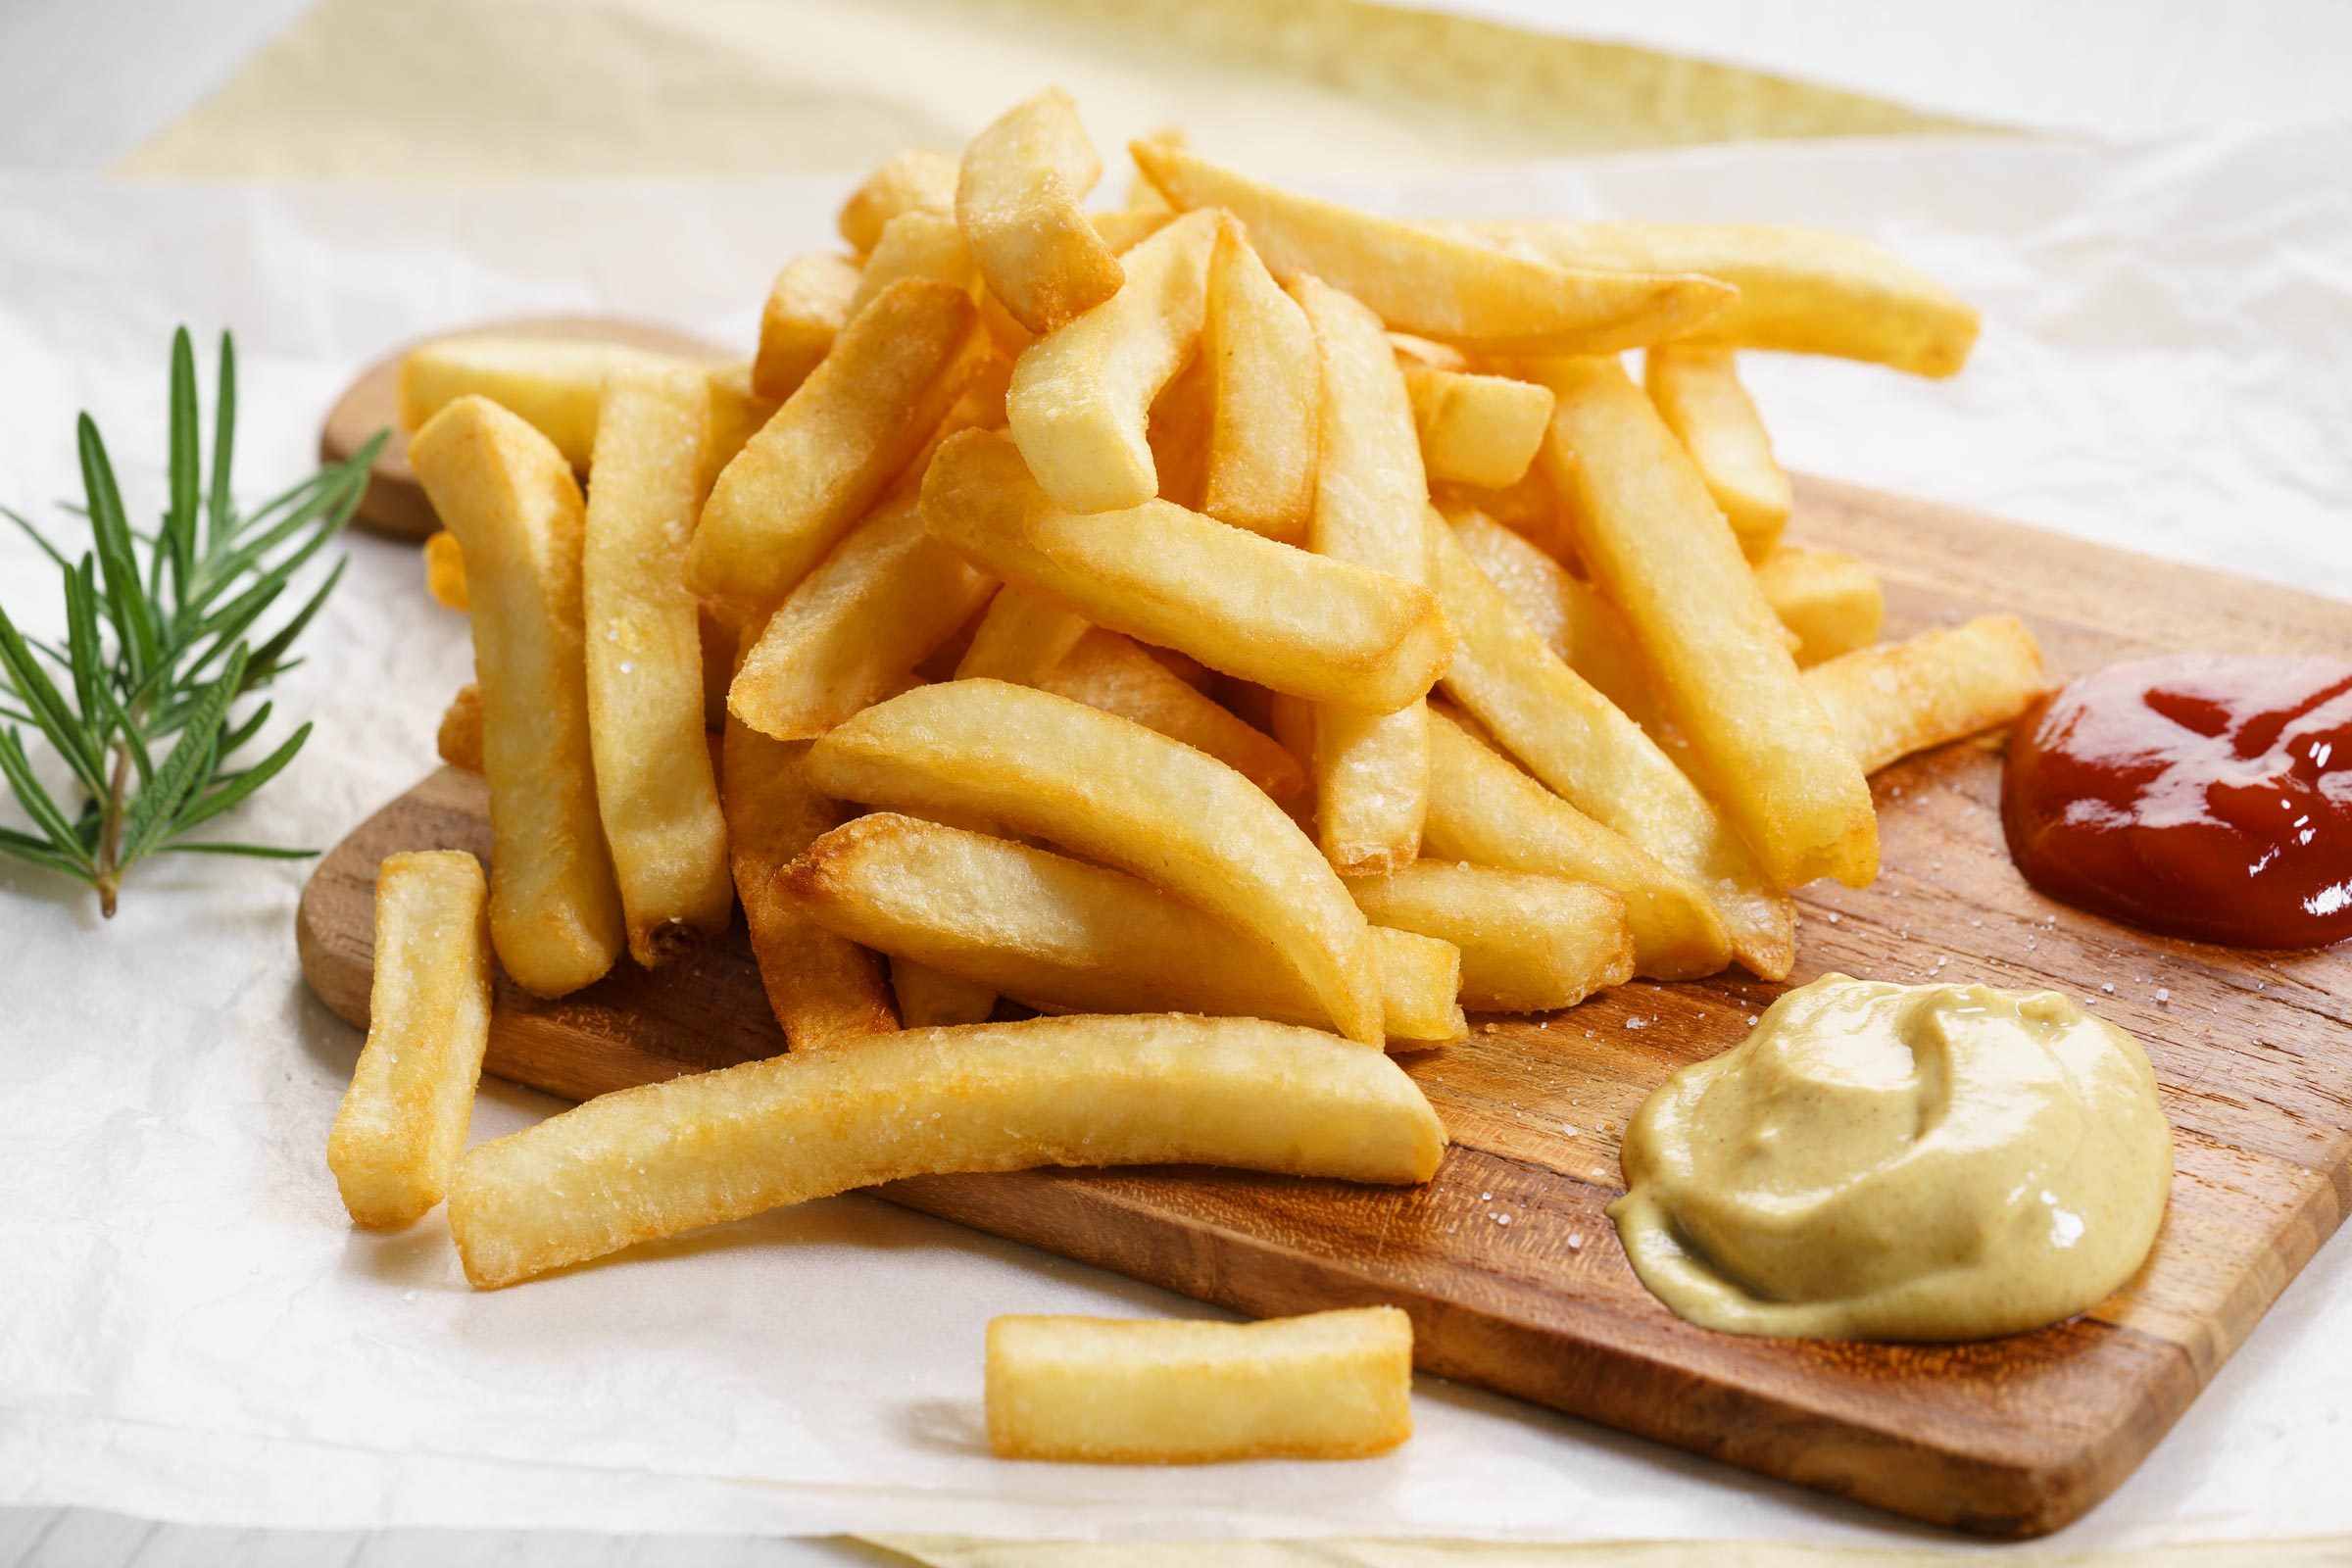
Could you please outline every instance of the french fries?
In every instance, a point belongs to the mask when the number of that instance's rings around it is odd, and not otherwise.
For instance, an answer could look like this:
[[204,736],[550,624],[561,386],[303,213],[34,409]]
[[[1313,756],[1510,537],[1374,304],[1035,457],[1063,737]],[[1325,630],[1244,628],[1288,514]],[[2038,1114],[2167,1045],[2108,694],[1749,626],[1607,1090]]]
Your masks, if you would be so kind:
[[1788,224],[1679,224],[1644,222],[1504,221],[1446,226],[1573,268],[1618,268],[1642,273],[1697,271],[1736,287],[1737,297],[1715,317],[1676,336],[1676,341],[1827,355],[1879,364],[1926,376],[1948,377],[1964,367],[1979,333],[1979,313],[1936,281],[1860,237]]
[[[1110,1013],[1172,1010],[1315,1024],[1326,1015],[1312,993],[1264,945],[1136,878],[1023,844],[884,811],[858,817],[817,839],[785,875],[781,888],[803,915],[849,940],[893,955],[894,975],[901,956],[1042,1008]],[[1460,959],[1445,941],[1374,927],[1386,1035],[1407,1045],[1461,1039]]]
[[430,341],[410,351],[402,362],[398,390],[401,424],[417,432],[441,410],[466,395],[482,396],[514,414],[549,439],[573,468],[586,470],[593,453],[598,403],[605,378],[616,366],[680,366],[692,363],[672,356],[613,343],[551,338],[466,334]]
[[808,253],[792,259],[778,274],[763,308],[758,350],[753,364],[752,383],[760,395],[779,402],[790,397],[830,350],[839,331],[846,324],[862,277],[859,266],[851,259],[829,253]]
[[1158,498],[1193,511],[1200,511],[1204,496],[1212,434],[1211,385],[1205,362],[1198,356],[1157,394],[1147,418],[1146,437],[1154,467]]
[[778,743],[730,718],[725,727],[721,753],[722,800],[727,825],[731,869],[766,998],[792,1051],[810,1052],[897,1031],[899,1024],[878,956],[808,921],[784,895],[780,883],[787,864],[840,821],[840,811],[807,779],[807,743]]
[[1430,480],[1494,489],[1514,485],[1526,475],[1540,449],[1550,418],[1553,399],[1547,388],[1507,377],[1413,368],[1404,373],[1422,457]]
[[1119,259],[1078,204],[1100,178],[1101,163],[1067,93],[1053,87],[1018,105],[977,133],[963,152],[955,214],[989,289],[1030,333],[1049,333],[1116,295],[1124,276]]
[[1390,1058],[1312,1030],[1255,1020],[1139,1015],[1060,1017],[903,1033],[850,1050],[782,1056],[606,1095],[515,1134],[478,1146],[461,1160],[450,1197],[451,1229],[468,1281],[491,1289],[649,1241],[824,1196],[920,1174],[1070,1165],[1192,1162],[1397,1185],[1426,1181],[1435,1171],[1446,1134],[1421,1092]]
[[751,727],[779,740],[812,739],[883,697],[980,609],[995,584],[924,530],[914,491],[889,498],[852,530],[783,603],[745,658],[730,687],[729,710]]
[[1019,587],[1004,586],[993,597],[972,640],[955,670],[957,678],[994,678],[1017,684],[1036,685],[1051,671],[1089,629],[1087,620],[1067,609]]
[[927,278],[969,292],[977,276],[974,260],[960,229],[951,217],[914,209],[891,218],[864,263],[847,308],[847,317],[853,318],[893,283],[907,277]]
[[1348,891],[1375,926],[1402,929],[1447,942],[1461,952],[1461,1004],[1475,1011],[1544,1012],[1572,1006],[1595,991],[1630,980],[1637,962],[1623,898],[1601,887],[1552,876],[1436,860],[1425,860],[1383,875],[1348,879]]
[[1112,512],[1136,507],[1157,495],[1158,479],[1146,433],[1152,402],[1191,359],[1199,343],[1204,312],[1208,261],[1220,221],[1216,214],[1199,214],[1173,221],[1127,253],[1123,261],[1126,281],[1112,296],[1026,347],[1015,362],[1005,406],[1012,436],[1038,485],[1061,507],[1073,513]]
[[1770,884],[1747,847],[1652,739],[1551,652],[1470,561],[1441,520],[1432,518],[1433,564],[1449,622],[1462,628],[1462,638],[1443,686],[1545,785],[1700,888],[1713,905],[1738,957],[1763,978],[1780,978],[1793,961],[1793,912],[1788,901]]
[[626,941],[621,903],[598,811],[586,688],[581,574],[585,508],[569,463],[543,434],[488,399],[468,395],[446,406],[411,440],[410,459],[442,523],[458,538],[466,559],[492,829],[491,926],[498,956],[515,982],[535,995],[558,998],[607,973]]
[[1804,688],[1776,620],[1733,536],[1682,448],[1644,396],[1611,359],[1538,361],[1539,373],[1558,399],[1544,456],[1563,494],[1572,496],[1578,549],[1594,582],[1626,616],[1664,696],[1718,791],[1718,804],[1777,885],[1791,889],[1824,874],[1859,887],[1875,878],[1878,861],[1876,817],[1866,781]]
[[352,1219],[365,1227],[389,1227],[412,1223],[441,1200],[466,1137],[488,1036],[492,998],[492,961],[486,913],[487,888],[478,860],[462,851],[398,853],[383,859],[376,876],[374,956],[367,1040],[330,1133],[326,1158]]
[[907,211],[921,211],[945,217],[954,216],[959,171],[957,159],[932,149],[911,149],[896,155],[867,177],[850,197],[838,214],[838,232],[861,256],[873,250],[890,220]]
[[1788,518],[1792,503],[1790,480],[1774,459],[1769,436],[1751,399],[1739,380],[1730,349],[1670,344],[1651,347],[1644,355],[1644,386],[1653,406],[1684,447],[1750,562],[1761,562],[1770,554]]
[[1032,479],[1013,445],[997,434],[961,432],[943,445],[924,478],[922,508],[926,527],[986,572],[1065,606],[1094,623],[1189,655],[1210,667],[1283,692],[1378,711],[1392,711],[1421,697],[1445,663],[1450,644],[1445,619],[1430,592],[1346,562],[1322,559],[1156,500],[1115,515],[1079,515],[1055,506]]
[[1754,580],[1781,622],[1799,639],[1793,656],[1800,666],[1811,666],[1876,642],[1886,614],[1884,591],[1878,579],[1849,555],[1781,546],[1756,564]]
[[1115,254],[1121,254],[1164,227],[1176,216],[1164,207],[1154,210],[1127,209],[1099,210],[1088,214],[1090,221],[1104,244]]
[[[1478,739],[1446,712],[1433,710],[1431,798],[1424,838],[1430,856],[1472,864],[1536,873],[1604,887],[1620,896],[1634,943],[1636,972],[1657,980],[1689,979],[1720,971],[1734,955],[1724,922],[1700,885],[1569,804]],[[1759,961],[1772,962],[1770,948],[1760,944]]]
[[990,985],[964,979],[908,957],[893,955],[890,961],[890,977],[903,1028],[911,1029],[975,1024],[987,1021],[995,1009],[997,991]]
[[1361,301],[1396,330],[1492,352],[1606,354],[1677,336],[1697,326],[1734,300],[1735,290],[1709,277],[1555,267],[1438,231],[1277,189],[1160,141],[1136,141],[1129,148],[1138,167],[1174,208],[1184,211],[1223,208],[1242,222],[1270,271],[1285,282],[1308,273]]
[[705,735],[702,637],[697,601],[684,585],[684,563],[701,501],[711,403],[706,380],[694,372],[622,367],[609,375],[601,407],[581,565],[588,733],[595,769],[595,796],[623,906],[631,956],[642,967],[658,967],[724,929],[731,906],[724,824]]
[[1213,517],[1275,538],[1294,540],[1304,535],[1314,493],[1320,378],[1314,340],[1302,311],[1279,287],[1235,224],[1220,224],[1210,261],[1200,353],[1210,388],[1211,418],[1200,511]]
[[460,689],[446,709],[437,728],[436,752],[445,764],[479,775],[483,772],[483,718],[479,688],[475,683],[468,683]]
[[978,368],[975,308],[966,292],[935,280],[908,278],[894,284],[843,328],[831,353],[719,475],[702,514],[688,559],[688,584],[703,595],[732,600],[763,612],[780,602],[862,514],[937,427]]
[[1243,1324],[1010,1315],[992,1319],[987,1333],[986,1410],[990,1447],[999,1457],[1114,1463],[1187,1463],[1254,1458],[1351,1458],[1390,1451],[1411,1436],[1412,1325],[1398,1308],[1375,1306]]
[[1278,802],[1297,794],[1305,786],[1305,775],[1296,759],[1278,743],[1201,694],[1128,638],[1098,628],[1088,631],[1043,676],[1026,683],[1131,720],[1220,760]]
[[1224,763],[1134,723],[1060,697],[994,681],[960,681],[912,690],[866,710],[811,745],[809,776],[826,793],[899,810],[974,812],[1136,873],[1269,943],[1306,983],[1342,1035],[1371,1045],[1382,1040],[1379,978],[1365,921],[1319,855],[1272,801]]
[[1865,772],[1875,771],[1908,755],[2016,719],[2047,686],[2037,644],[2022,622],[2011,614],[1983,615],[1960,625],[1924,632],[1903,642],[1857,650],[1811,668],[1805,682]]
[[[1304,275],[1293,287],[1312,332],[1321,382],[1315,487],[1306,542],[1315,554],[1366,566],[1409,584],[1427,581],[1427,489],[1405,382],[1378,318],[1353,299]],[[1313,760],[1318,843],[1342,873],[1380,872],[1409,863],[1418,855],[1429,768],[1426,703],[1416,701],[1391,712],[1371,712],[1339,704],[1320,704],[1315,711]]]
[[463,612],[468,608],[465,579],[463,551],[454,535],[441,528],[426,538],[423,549],[428,593],[442,608]]

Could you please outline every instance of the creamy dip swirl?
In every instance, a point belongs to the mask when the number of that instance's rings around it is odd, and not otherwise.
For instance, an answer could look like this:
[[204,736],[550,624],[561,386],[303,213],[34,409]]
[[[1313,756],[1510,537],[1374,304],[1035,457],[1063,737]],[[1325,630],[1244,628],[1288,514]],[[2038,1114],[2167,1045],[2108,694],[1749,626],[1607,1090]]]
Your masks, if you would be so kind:
[[1979,985],[1907,986],[1830,975],[1782,997],[1740,1047],[1678,1072],[1642,1106],[1624,1138],[1623,1164],[1629,1190],[1609,1210],[1640,1278],[1680,1316],[1717,1331],[1788,1337],[1950,1341],[2019,1332],[2061,1320],[2092,1306],[2128,1279],[2149,1252],[2164,1211],[2172,1171],[2172,1145],[2146,1055],[2133,1038],[2054,992],[2013,993]]

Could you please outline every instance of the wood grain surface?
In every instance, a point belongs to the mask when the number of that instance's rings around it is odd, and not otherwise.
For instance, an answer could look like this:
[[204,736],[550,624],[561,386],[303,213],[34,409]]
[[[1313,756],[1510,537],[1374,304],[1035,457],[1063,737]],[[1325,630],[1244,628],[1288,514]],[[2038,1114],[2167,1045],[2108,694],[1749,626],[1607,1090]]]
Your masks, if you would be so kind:
[[[1953,1347],[1770,1341],[1717,1335],[1677,1320],[1639,1284],[1602,1210],[1619,1192],[1618,1137],[1638,1105],[1674,1068],[1730,1048],[1781,988],[1736,974],[1690,985],[1632,984],[1549,1018],[1476,1018],[1464,1044],[1403,1056],[1454,1140],[1436,1180],[1411,1191],[1200,1170],[1055,1171],[924,1178],[880,1190],[890,1200],[1257,1315],[1390,1302],[1413,1315],[1419,1365],[1774,1476],[1931,1521],[1996,1536],[2036,1536],[2070,1522],[2111,1491],[2161,1437],[2343,1215],[2351,1193],[2352,955],[2237,953],[2142,934],[2042,900],[2020,881],[2001,845],[1994,748],[1963,742],[1878,774],[1885,869],[1874,888],[1806,891],[1794,985],[1833,970],[1902,982],[1946,979],[2067,991],[2140,1038],[2156,1069],[2177,1144],[2172,1206],[2150,1261],[2127,1288],[2082,1318],[2030,1335]],[[2060,675],[2162,649],[2340,653],[2352,644],[2352,606],[1823,481],[1799,480],[1796,539],[1856,553],[1885,574],[1890,638],[1994,609],[2024,615]],[[502,982],[489,1071],[571,1098],[768,1054],[782,1048],[740,930],[658,976],[629,968],[560,1003],[537,1002]],[[321,861],[302,902],[298,935],[309,983],[338,1015],[366,1021],[374,866],[395,849],[490,847],[481,781],[443,769],[370,818]]]
[[[331,409],[321,429],[320,454],[322,464],[345,463],[380,431],[389,430],[392,435],[372,466],[368,487],[355,513],[355,521],[378,532],[401,538],[422,539],[440,527],[408,458],[409,433],[401,427],[397,403],[400,366],[414,344],[409,343],[362,372]],[[714,359],[722,356],[707,342],[668,328],[597,317],[545,317],[495,320],[435,334],[436,338],[487,334],[614,343],[661,352]]]

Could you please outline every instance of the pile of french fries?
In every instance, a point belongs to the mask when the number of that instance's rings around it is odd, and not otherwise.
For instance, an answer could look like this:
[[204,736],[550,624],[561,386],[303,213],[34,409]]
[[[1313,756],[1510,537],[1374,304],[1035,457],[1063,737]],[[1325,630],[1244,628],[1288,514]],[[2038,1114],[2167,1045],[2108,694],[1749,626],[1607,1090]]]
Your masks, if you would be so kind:
[[[1284,191],[1155,138],[1131,147],[1141,177],[1125,208],[1086,209],[1102,168],[1067,96],[1049,90],[993,122],[956,158],[910,151],[874,172],[839,216],[850,253],[797,257],[777,276],[749,365],[700,365],[630,351],[458,338],[416,351],[403,380],[413,463],[448,531],[426,551],[435,594],[470,612],[478,676],[443,721],[443,757],[486,774],[494,837],[485,941],[518,986],[555,998],[630,961],[662,965],[722,930],[739,901],[787,1055],[607,1097],[457,1159],[446,1133],[416,1141],[419,1177],[362,1220],[448,1197],[467,1276],[488,1287],[784,1202],[917,1173],[1177,1159],[1377,1182],[1427,1181],[1445,1141],[1428,1102],[1386,1054],[1460,1039],[1468,1011],[1550,1012],[1628,979],[1790,971],[1796,887],[1821,876],[1866,885],[1879,869],[1871,769],[2011,719],[2043,686],[2038,652],[2017,620],[1995,616],[1881,646],[1882,590],[1856,561],[1783,544],[1791,492],[1737,370],[1742,349],[1828,353],[1943,376],[1967,359],[1976,314],[1935,283],[1859,240],[1780,226],[1408,222]],[[477,892],[446,875],[379,907],[377,1017],[368,1049],[487,1026],[483,987],[386,983],[385,963],[487,976]],[[1299,1451],[1281,1431],[1252,1430],[1256,1451]]]

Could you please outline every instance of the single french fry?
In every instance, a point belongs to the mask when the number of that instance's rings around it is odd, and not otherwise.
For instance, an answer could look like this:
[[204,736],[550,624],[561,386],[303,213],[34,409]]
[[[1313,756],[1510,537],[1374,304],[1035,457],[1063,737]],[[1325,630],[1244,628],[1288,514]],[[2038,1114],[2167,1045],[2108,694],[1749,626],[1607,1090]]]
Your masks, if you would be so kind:
[[425,539],[422,551],[428,594],[443,608],[463,612],[468,609],[465,578],[463,551],[454,534],[443,528],[436,531]]
[[1730,303],[1736,291],[1710,277],[1563,268],[1506,253],[1493,246],[1272,187],[1163,143],[1137,141],[1129,149],[1138,166],[1175,208],[1185,210],[1224,208],[1241,221],[1269,270],[1287,283],[1301,273],[1314,275],[1359,300],[1399,331],[1493,352],[1608,353],[1662,340],[1699,325]]
[[1155,500],[1119,514],[1080,515],[1054,506],[1032,479],[1013,445],[997,435],[967,431],[946,442],[926,472],[921,502],[926,526],[983,570],[1143,642],[1183,652],[1214,669],[1298,696],[1389,712],[1420,698],[1446,662],[1451,639],[1434,596],[1421,588],[1356,565],[1312,555]]
[[860,256],[874,249],[890,220],[909,210],[953,217],[957,190],[958,161],[948,154],[928,149],[909,149],[894,156],[864,180],[842,207],[838,217],[838,232]]
[[1278,743],[1213,702],[1125,636],[1098,628],[1089,630],[1043,676],[1025,683],[1129,719],[1220,760],[1279,802],[1304,789],[1305,775],[1297,760]]
[[909,489],[887,500],[851,531],[774,613],[733,678],[728,710],[755,729],[779,740],[813,739],[886,694],[980,609],[995,585],[923,528],[915,491]]
[[1200,355],[1208,379],[1211,416],[1204,485],[1199,509],[1217,519],[1276,538],[1294,541],[1303,536],[1314,496],[1321,374],[1312,332],[1300,308],[1277,285],[1235,223],[1220,224],[1210,262]]
[[[1404,582],[1423,584],[1428,579],[1427,487],[1404,380],[1378,318],[1356,301],[1305,275],[1293,288],[1311,329],[1321,382],[1315,487],[1306,543],[1318,555],[1369,567]],[[1318,843],[1342,873],[1380,872],[1409,863],[1418,856],[1429,767],[1426,704],[1417,701],[1394,711],[1377,713],[1331,703],[1317,706],[1313,759]]]
[[1147,421],[1147,438],[1156,476],[1158,498],[1193,511],[1200,510],[1211,452],[1212,417],[1210,377],[1204,361],[1197,357],[1154,397]]
[[1578,568],[1578,558],[1558,497],[1544,465],[1538,461],[1515,484],[1494,489],[1446,483],[1432,484],[1433,498],[1445,512],[1475,511],[1502,524],[1571,570]]
[[779,272],[763,308],[758,352],[753,364],[752,384],[762,396],[779,401],[790,397],[828,352],[851,314],[851,304],[862,276],[857,261],[832,253],[812,252],[796,257]]
[[899,1025],[878,956],[808,921],[779,887],[787,865],[842,819],[838,808],[808,781],[806,765],[807,744],[774,741],[731,719],[725,727],[721,753],[722,793],[732,872],[766,997],[792,1051],[808,1052],[897,1031]]
[[436,750],[444,764],[479,775],[484,771],[482,752],[483,716],[478,685],[470,682],[460,688],[446,709],[437,728]]
[[1876,818],[1868,784],[1802,683],[1783,633],[1739,546],[1683,449],[1649,402],[1612,359],[1538,361],[1538,372],[1558,399],[1544,456],[1563,494],[1570,494],[1580,554],[1594,581],[1629,622],[1663,696],[1702,760],[1722,810],[1779,887],[1791,888],[1827,875],[1859,887],[1874,879],[1879,862]]
[[1778,547],[1755,564],[1756,584],[1782,623],[1799,639],[1793,655],[1799,666],[1811,666],[1877,642],[1885,616],[1885,595],[1879,579],[1855,559],[1842,553]]
[[865,710],[812,745],[808,768],[818,787],[838,796],[909,812],[939,808],[975,813],[1131,871],[1261,938],[1292,965],[1348,1039],[1380,1042],[1379,979],[1364,921],[1326,863],[1278,806],[1234,769],[1190,747],[1065,698],[999,682],[974,680],[918,688]]
[[1851,651],[1807,670],[1806,684],[1864,771],[1875,771],[1906,756],[2012,721],[2047,687],[2037,643],[2022,621],[2009,614],[1981,616],[1959,625],[1927,631],[1901,642]]
[[1069,1165],[1199,1163],[1401,1185],[1430,1179],[1446,1135],[1424,1096],[1389,1057],[1312,1030],[1255,1020],[1145,1015],[1062,1017],[906,1032],[849,1051],[794,1054],[606,1095],[515,1134],[478,1146],[461,1159],[450,1200],[451,1229],[469,1282],[490,1289],[646,1242],[792,1203],[914,1175]]
[[1156,210],[1129,209],[1098,210],[1087,215],[1099,236],[1114,255],[1121,254],[1155,233],[1176,216],[1163,205]]
[[952,217],[914,209],[892,218],[866,259],[847,307],[847,317],[853,318],[891,284],[906,277],[926,278],[969,291],[978,277],[974,261],[964,236]]
[[[1325,1012],[1299,979],[1263,944],[1129,875],[998,837],[880,810],[857,818],[818,839],[788,872],[783,889],[807,917],[856,943],[905,958],[1044,1009],[1102,1012],[1183,1011],[1316,1024]],[[1443,941],[1375,926],[1385,1030],[1392,1041],[1415,1045],[1462,1038],[1459,956]]]
[[1621,897],[1634,943],[1635,972],[1656,980],[1690,979],[1719,971],[1730,962],[1733,951],[1722,920],[1698,885],[1569,804],[1465,729],[1443,710],[1433,710],[1431,805],[1424,839],[1432,858],[1557,877],[1606,888]]
[[1017,586],[1005,585],[993,597],[970,644],[955,670],[956,678],[991,678],[1023,685],[1038,685],[1090,628],[1085,618],[1054,602]]
[[1436,860],[1423,860],[1384,875],[1348,879],[1348,891],[1375,926],[1398,928],[1448,942],[1462,954],[1461,1004],[1473,1011],[1544,1012],[1573,1006],[1593,992],[1629,980],[1636,968],[1636,951],[1622,897],[1597,885],[1543,874]]
[[705,490],[710,477],[720,471],[776,412],[782,400],[758,392],[753,383],[753,361],[737,361],[711,368],[707,374],[711,403],[710,443],[706,458]]
[[1411,1320],[1397,1307],[1374,1306],[1247,1323],[1109,1319],[1067,1316],[1004,1316],[992,1319],[987,1334],[986,1413],[991,1449],[1001,1457],[1113,1463],[1190,1463],[1259,1458],[1344,1459],[1388,1452],[1411,1437]]
[[1122,266],[1079,203],[1100,178],[1101,164],[1067,92],[1052,87],[1014,107],[976,134],[963,154],[955,213],[990,290],[1029,332],[1048,333],[1111,298],[1122,287]]
[[904,1028],[912,1029],[985,1023],[994,1012],[998,994],[992,985],[959,977],[912,958],[892,955],[889,964],[891,983]]
[[[1769,883],[1746,845],[1650,737],[1555,656],[1477,568],[1441,520],[1432,527],[1434,574],[1451,624],[1461,628],[1461,640],[1443,686],[1547,787],[1693,884],[1711,901],[1740,960],[1766,979],[1784,976],[1793,958],[1793,911],[1788,900]],[[1615,888],[1608,877],[1590,878]]]
[[688,582],[698,592],[764,610],[775,605],[816,564],[932,435],[978,367],[975,311],[967,293],[934,280],[909,278],[895,283],[845,327],[825,360],[717,477],[694,537],[688,564]]
[[373,963],[368,1035],[329,1137],[326,1157],[349,1214],[363,1227],[399,1226],[415,1221],[441,1200],[466,1138],[488,1035],[493,987],[486,884],[479,862],[465,851],[396,853],[383,860],[376,875]]
[[1549,422],[1553,400],[1548,388],[1502,376],[1418,368],[1404,372],[1423,461],[1430,479],[1491,489],[1509,487],[1524,478],[1539,450]]
[[1195,354],[1203,320],[1208,261],[1220,219],[1213,213],[1176,220],[1123,257],[1126,281],[1115,294],[1027,346],[1015,363],[1005,407],[1011,433],[1039,485],[1064,509],[1078,513],[1114,512],[1139,505],[1157,494],[1158,481],[1146,433],[1152,403]]
[[419,345],[403,359],[397,394],[402,427],[416,432],[447,405],[467,395],[480,395],[510,411],[548,438],[575,470],[588,468],[596,435],[597,408],[606,376],[618,366],[676,367],[699,365],[697,361],[614,343],[540,337],[513,337],[487,333],[456,335]]
[[658,967],[724,929],[731,906],[724,825],[705,733],[700,606],[684,584],[685,559],[699,509],[710,402],[707,382],[695,373],[621,368],[609,376],[601,409],[582,561],[587,713],[598,808],[621,897],[631,955],[642,967]]
[[1466,373],[1470,368],[1470,358],[1458,347],[1408,333],[1391,331],[1388,335],[1401,367],[1407,369],[1428,369]]
[[1789,478],[1774,459],[1769,435],[1735,368],[1733,351],[1724,348],[1673,344],[1653,346],[1644,356],[1644,388],[1663,420],[1682,443],[1750,562],[1763,562],[1772,551],[1788,518],[1792,501]]
[[492,831],[491,924],[498,956],[518,985],[541,997],[560,997],[604,975],[618,956],[627,936],[620,898],[598,810],[586,685],[581,569],[585,508],[569,463],[542,433],[486,398],[468,395],[448,405],[411,439],[410,459],[440,519],[460,542],[466,558]]
[[1570,268],[1618,268],[1639,272],[1701,272],[1738,288],[1737,298],[1717,316],[1677,336],[1676,341],[1827,355],[1875,363],[1928,376],[1950,376],[1964,367],[1979,333],[1979,313],[1933,279],[1858,236],[1788,224],[1518,221],[1456,225],[1494,243],[1512,244]]

